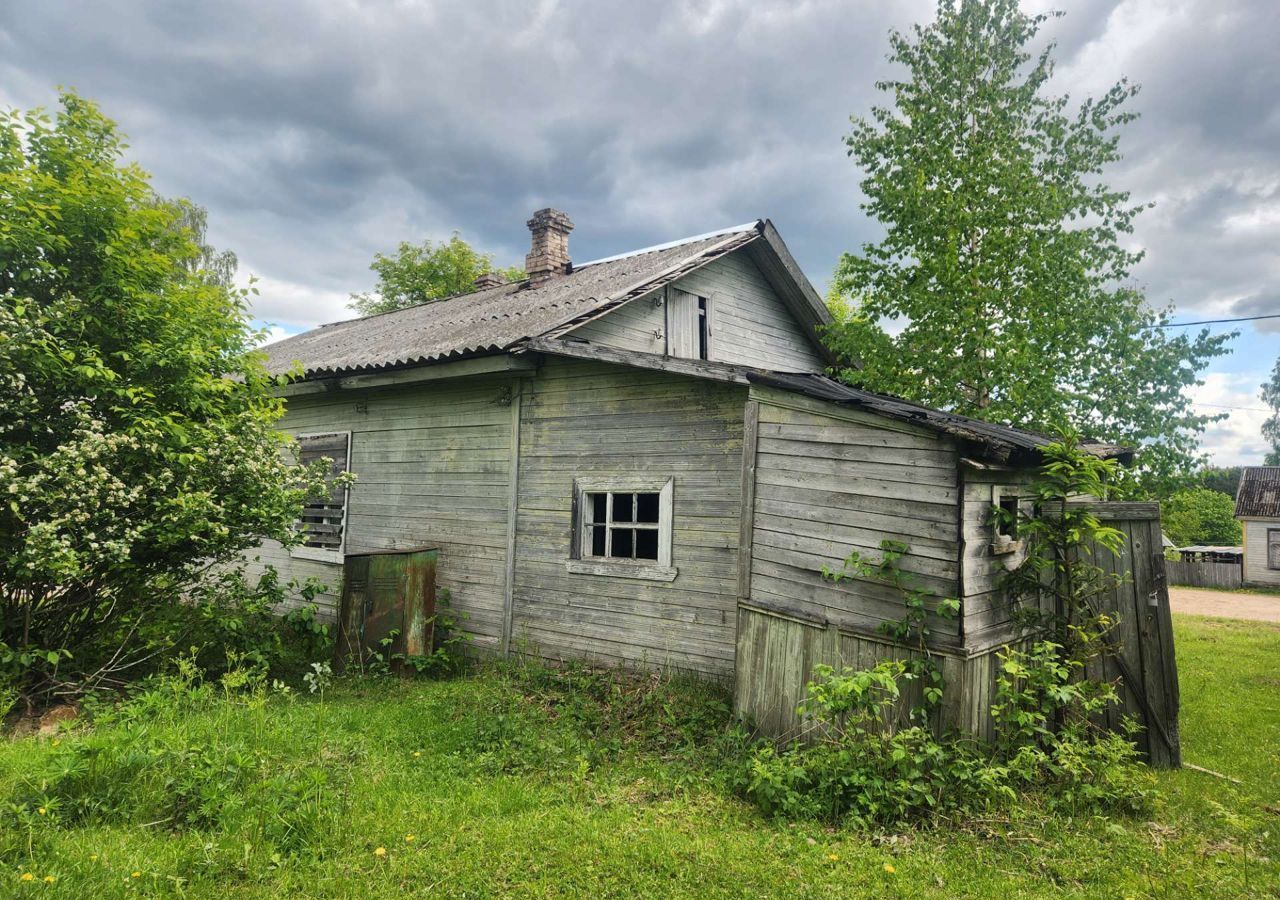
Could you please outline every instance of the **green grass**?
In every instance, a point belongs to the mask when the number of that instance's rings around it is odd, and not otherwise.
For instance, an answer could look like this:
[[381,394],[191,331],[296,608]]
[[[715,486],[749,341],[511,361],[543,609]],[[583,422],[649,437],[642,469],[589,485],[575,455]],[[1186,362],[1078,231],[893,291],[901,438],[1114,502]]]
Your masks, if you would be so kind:
[[[732,795],[716,776],[716,749],[692,745],[678,724],[687,712],[710,719],[718,699],[713,691],[679,686],[642,698],[611,682],[613,712],[601,718],[600,697],[548,690],[490,672],[447,682],[377,680],[337,684],[322,705],[309,696],[162,704],[130,723],[100,724],[95,732],[0,742],[0,803],[40,799],[55,760],[69,759],[69,749],[120,744],[124,733],[147,752],[123,759],[132,774],[94,786],[103,802],[76,815],[71,801],[54,802],[42,817],[28,804],[23,825],[11,807],[0,808],[0,896],[379,897],[405,892],[420,896],[760,896],[1005,897],[1058,895],[1098,897],[1277,896],[1280,876],[1280,626],[1184,617],[1175,620],[1182,690],[1184,759],[1240,780],[1240,785],[1188,770],[1159,774],[1161,798],[1149,819],[1048,818],[1034,808],[955,826],[880,835],[768,820]],[[220,780],[236,787],[219,798],[233,802],[201,810],[200,785]],[[137,797],[137,807],[110,808],[110,797]],[[306,781],[315,772],[326,773],[324,784]],[[172,795],[191,799],[175,812]]]

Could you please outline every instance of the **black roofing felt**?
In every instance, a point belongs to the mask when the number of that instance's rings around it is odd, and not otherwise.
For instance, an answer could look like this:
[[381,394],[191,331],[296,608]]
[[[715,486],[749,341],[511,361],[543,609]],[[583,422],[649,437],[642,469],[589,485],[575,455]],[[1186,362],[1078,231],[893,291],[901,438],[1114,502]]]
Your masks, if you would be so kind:
[[1235,517],[1280,518],[1280,466],[1244,467],[1236,496]]
[[[919,405],[903,399],[861,390],[821,375],[753,371],[745,374],[751,383],[792,392],[844,406],[863,409],[894,419],[910,422],[945,433],[960,440],[980,445],[984,454],[1004,458],[1014,458],[1029,453],[1034,454],[1057,439],[1043,434],[988,422]],[[1132,459],[1133,449],[1097,442],[1082,442],[1082,448],[1102,458],[1116,458],[1126,462]]]

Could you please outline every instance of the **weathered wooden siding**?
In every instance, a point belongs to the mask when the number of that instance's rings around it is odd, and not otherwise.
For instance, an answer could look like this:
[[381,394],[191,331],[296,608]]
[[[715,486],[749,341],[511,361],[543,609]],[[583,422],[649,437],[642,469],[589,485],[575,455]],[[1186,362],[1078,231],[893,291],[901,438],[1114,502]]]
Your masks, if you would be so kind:
[[1026,556],[1022,551],[994,553],[995,531],[992,523],[993,489],[999,488],[1002,494],[1027,493],[1027,486],[1035,477],[1033,470],[981,469],[962,464],[961,475],[963,481],[961,594],[965,643],[971,650],[999,645],[1013,638],[1016,631],[1012,622],[1013,608],[999,587],[1000,576],[1009,569],[1021,564]]
[[1177,585],[1223,589],[1237,589],[1243,586],[1243,569],[1240,562],[1194,561],[1166,560],[1165,565],[1170,584]]
[[[535,649],[547,658],[575,657],[622,665],[674,667],[727,678],[733,668],[742,420],[746,388],[599,363],[548,357],[538,378],[529,382],[521,399],[520,465],[512,630],[514,649]],[[672,564],[679,573],[670,583],[568,572],[565,566],[570,556],[574,478],[674,477]]]
[[1244,520],[1242,524],[1244,533],[1244,583],[1267,586],[1280,586],[1280,570],[1268,568],[1267,530],[1280,528],[1280,521]]
[[[738,609],[737,662],[733,699],[736,713],[754,723],[760,732],[783,740],[803,736],[808,724],[796,713],[816,665],[824,664],[836,668],[869,669],[885,659],[908,659],[913,652],[884,639],[845,630],[831,624],[824,627],[743,602]],[[990,741],[993,727],[989,709],[995,694],[999,660],[995,650],[971,656],[958,652],[936,653],[934,658],[941,668],[945,691],[934,725],[940,732],[956,729]],[[906,684],[898,711],[903,722],[909,710],[920,702],[920,683]]]
[[[449,589],[454,607],[466,615],[465,628],[474,635],[477,648],[495,650],[500,644],[505,578],[512,415],[509,402],[513,381],[509,376],[478,376],[464,379],[435,381],[421,385],[290,397],[281,427],[293,434],[327,431],[351,431],[351,469],[358,477],[349,494],[346,551],[351,552],[439,546],[438,586]],[[261,547],[261,560],[292,576],[315,575],[332,584],[335,590],[323,598],[325,614],[334,615],[341,577],[341,566],[292,557],[276,544]]]
[[[950,441],[930,431],[794,395],[752,389],[760,408],[756,432],[750,574],[744,599],[872,635],[882,623],[903,617],[903,595],[899,590],[878,581],[855,577],[835,584],[821,575],[824,565],[838,571],[852,550],[878,559],[882,540],[905,541],[911,548],[900,564],[916,584],[942,597],[956,597],[959,553],[957,511],[959,502],[956,450]],[[940,646],[960,644],[959,620],[935,622],[932,637]]]
[[[712,333],[710,356],[711,360],[783,371],[820,372],[827,365],[785,304],[746,254],[736,253],[717,260],[675,282],[672,286],[710,300]],[[570,333],[572,337],[631,350],[662,354],[667,346],[662,291],[640,298]]]

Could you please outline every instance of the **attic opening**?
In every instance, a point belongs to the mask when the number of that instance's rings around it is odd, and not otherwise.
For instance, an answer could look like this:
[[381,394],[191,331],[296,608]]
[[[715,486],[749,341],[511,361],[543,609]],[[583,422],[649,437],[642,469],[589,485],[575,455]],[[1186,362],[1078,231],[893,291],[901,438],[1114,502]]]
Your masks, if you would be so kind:
[[692,294],[672,287],[668,292],[668,355],[680,358],[706,360],[712,359],[712,304],[709,298]]

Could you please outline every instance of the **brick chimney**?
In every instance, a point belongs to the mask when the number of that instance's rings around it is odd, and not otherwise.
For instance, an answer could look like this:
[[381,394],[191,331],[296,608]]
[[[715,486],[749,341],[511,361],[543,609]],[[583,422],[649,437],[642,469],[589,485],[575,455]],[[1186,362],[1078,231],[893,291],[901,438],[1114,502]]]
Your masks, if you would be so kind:
[[567,274],[570,269],[570,259],[568,249],[568,234],[574,227],[566,213],[548,208],[535,212],[527,224],[532,236],[531,249],[526,258],[526,269],[530,282],[535,285],[558,275]]
[[482,274],[476,277],[473,282],[473,287],[477,290],[482,290],[500,286],[507,283],[507,279],[502,273],[491,271]]

